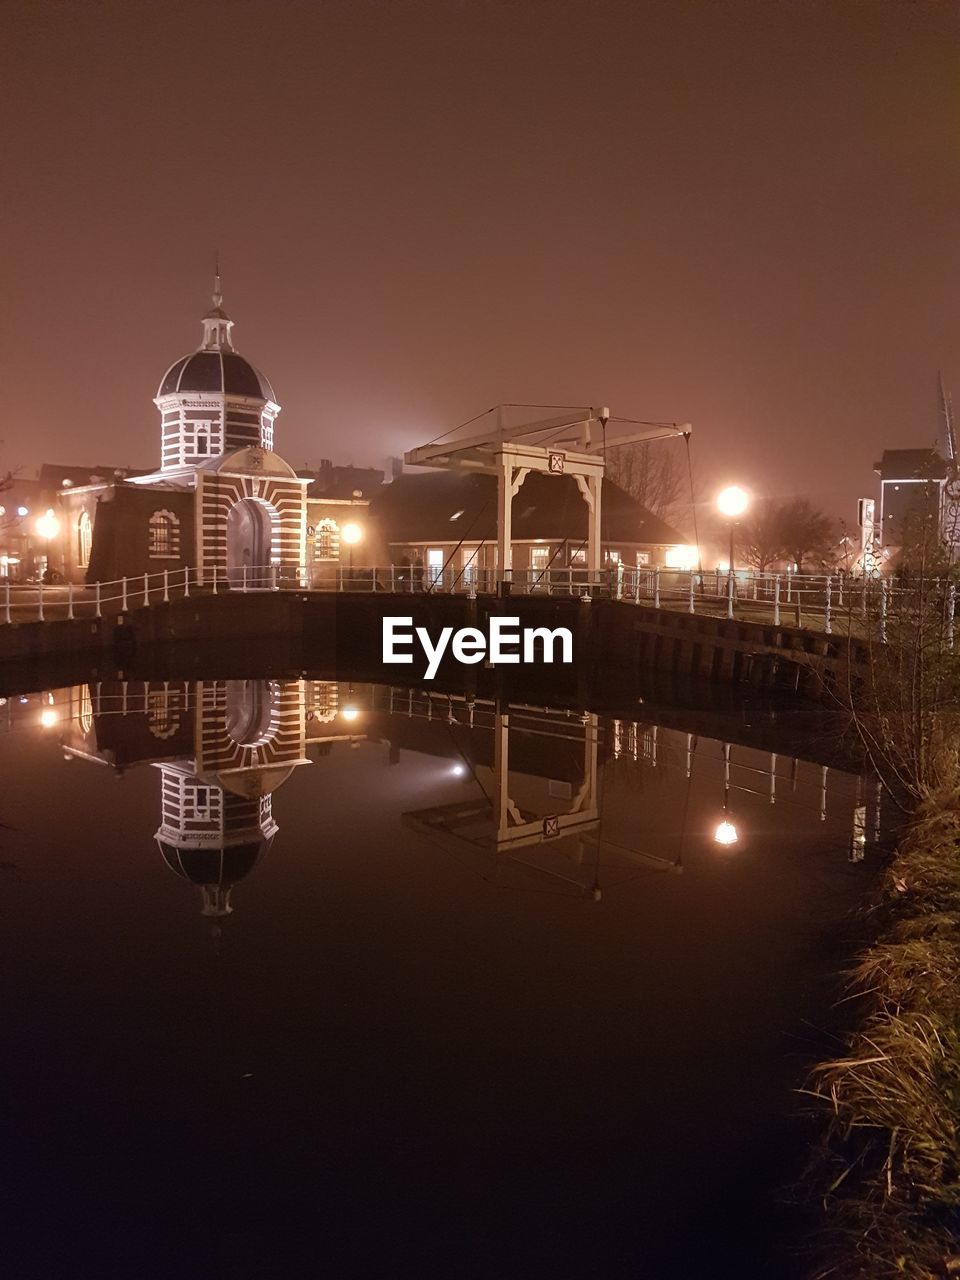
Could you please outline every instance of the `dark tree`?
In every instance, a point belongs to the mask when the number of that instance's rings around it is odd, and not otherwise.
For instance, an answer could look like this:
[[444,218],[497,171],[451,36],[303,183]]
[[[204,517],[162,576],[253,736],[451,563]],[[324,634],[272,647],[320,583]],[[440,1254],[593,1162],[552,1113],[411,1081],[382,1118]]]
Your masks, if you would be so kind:
[[796,564],[799,571],[803,571],[806,561],[813,560],[817,562],[813,567],[819,567],[819,562],[830,557],[834,542],[834,521],[805,498],[794,498],[779,506],[778,519],[782,549]]
[[782,511],[781,505],[767,497],[756,502],[745,519],[738,523],[735,533],[736,544],[741,557],[753,568],[762,572],[783,556],[785,549],[781,519]]

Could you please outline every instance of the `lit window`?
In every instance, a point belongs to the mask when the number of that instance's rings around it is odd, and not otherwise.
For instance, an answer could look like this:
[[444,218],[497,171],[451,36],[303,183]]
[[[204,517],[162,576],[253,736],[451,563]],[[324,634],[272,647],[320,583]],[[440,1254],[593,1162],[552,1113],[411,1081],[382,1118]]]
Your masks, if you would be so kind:
[[147,725],[152,736],[161,740],[173,737],[180,725],[180,695],[178,691],[163,690],[149,693],[146,706],[147,714]]
[[166,510],[154,512],[150,518],[148,528],[148,556],[152,559],[179,558],[180,548],[180,540],[179,519],[172,513]]
[[78,566],[83,567],[89,566],[92,543],[92,524],[88,511],[84,510],[80,514],[77,525],[77,546]]
[[333,519],[325,518],[319,522],[316,528],[314,548],[315,560],[340,560],[340,537],[338,524]]

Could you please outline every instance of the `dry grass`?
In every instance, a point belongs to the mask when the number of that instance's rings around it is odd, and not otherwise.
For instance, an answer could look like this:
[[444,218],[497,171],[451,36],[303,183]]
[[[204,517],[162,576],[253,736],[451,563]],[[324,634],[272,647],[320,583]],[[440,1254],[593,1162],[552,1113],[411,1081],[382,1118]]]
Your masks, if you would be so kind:
[[843,1056],[816,1067],[805,1091],[829,1108],[828,1131],[812,1172],[825,1220],[818,1279],[909,1277],[915,1280],[960,1272],[960,814],[955,793],[924,798],[914,823],[885,875],[876,941],[863,954],[851,975],[851,993],[861,1000],[861,1015]]

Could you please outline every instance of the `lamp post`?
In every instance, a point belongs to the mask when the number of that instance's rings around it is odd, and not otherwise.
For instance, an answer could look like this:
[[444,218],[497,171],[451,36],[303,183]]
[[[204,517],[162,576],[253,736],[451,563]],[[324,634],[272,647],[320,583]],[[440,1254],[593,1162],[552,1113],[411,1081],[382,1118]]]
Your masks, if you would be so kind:
[[729,847],[737,843],[740,837],[729,807],[730,783],[731,749],[729,743],[723,743],[723,763],[724,767],[723,778],[724,783],[723,792],[723,811],[721,820],[717,824],[713,833],[713,839],[715,843],[723,847]]
[[742,487],[735,485],[730,485],[721,490],[716,499],[718,510],[730,523],[729,571],[731,575],[735,573],[735,529],[737,521],[746,511],[750,502],[750,495]]
[[35,530],[38,536],[47,543],[47,554],[45,558],[45,572],[50,571],[49,556],[50,544],[60,533],[61,523],[51,507],[44,514],[37,518],[35,525]]
[[350,548],[349,561],[349,570],[351,582],[353,577],[353,547],[363,539],[363,530],[361,526],[355,522],[348,522],[342,526],[340,533],[341,541],[345,542]]

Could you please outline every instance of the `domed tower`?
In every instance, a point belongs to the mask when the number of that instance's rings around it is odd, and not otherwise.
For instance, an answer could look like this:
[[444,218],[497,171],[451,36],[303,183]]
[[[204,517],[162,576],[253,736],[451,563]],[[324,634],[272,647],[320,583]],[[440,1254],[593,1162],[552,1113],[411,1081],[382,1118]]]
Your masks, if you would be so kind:
[[242,449],[255,448],[272,452],[275,420],[281,408],[267,378],[235,350],[232,337],[233,322],[224,310],[220,276],[217,272],[211,310],[203,318],[203,339],[197,350],[177,360],[164,374],[154,401],[161,415],[162,429],[161,472],[201,466],[216,458]]
[[251,794],[240,795],[229,790],[218,776],[198,775],[182,765],[166,764],[159,766],[162,774],[162,823],[155,836],[165,863],[178,875],[200,887],[202,895],[202,915],[220,917],[231,913],[230,894],[232,886],[249,873],[275,835],[278,828],[272,816],[271,790],[289,775],[289,769],[282,778],[268,780],[263,787],[247,784]]

